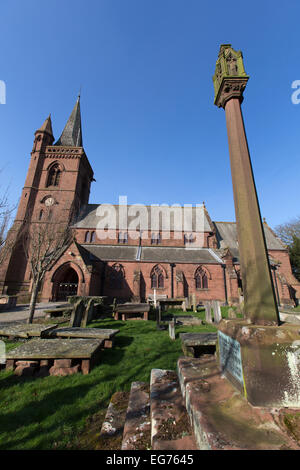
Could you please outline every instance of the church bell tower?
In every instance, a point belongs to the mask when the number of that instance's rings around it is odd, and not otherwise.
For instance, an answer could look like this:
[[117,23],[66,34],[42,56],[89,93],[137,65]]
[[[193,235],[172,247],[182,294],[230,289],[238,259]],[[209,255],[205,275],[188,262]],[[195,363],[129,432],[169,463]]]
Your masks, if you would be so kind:
[[[75,105],[59,139],[54,143],[51,119],[50,115],[36,132],[27,175],[21,196],[16,217],[13,225],[8,234],[7,240],[16,240],[24,223],[49,223],[49,220],[45,220],[45,215],[51,213],[51,219],[72,220],[76,218],[82,206],[88,203],[91,183],[93,179],[93,171],[83,148],[80,102],[79,95]],[[0,292],[4,291],[11,295],[24,290],[28,290],[30,282],[30,271],[20,242],[16,243],[0,269]]]

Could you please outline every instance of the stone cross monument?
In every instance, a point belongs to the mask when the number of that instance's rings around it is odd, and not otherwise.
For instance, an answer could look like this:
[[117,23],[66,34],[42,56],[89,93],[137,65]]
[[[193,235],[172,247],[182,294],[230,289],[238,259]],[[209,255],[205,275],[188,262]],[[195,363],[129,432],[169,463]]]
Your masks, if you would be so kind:
[[225,109],[226,118],[237,228],[241,270],[244,294],[244,319],[222,319],[218,325],[218,344],[217,348],[220,367],[226,377],[248,400],[253,406],[292,407],[300,408],[300,345],[299,326],[280,322],[277,304],[270,270],[265,238],[245,131],[241,108],[243,93],[249,78],[244,69],[242,53],[233,49],[230,44],[222,44],[220,49],[213,78],[215,93],[214,104]]
[[249,78],[244,69],[242,53],[233,49],[230,44],[222,44],[220,49],[213,80],[215,91],[215,97],[214,104],[225,109],[229,147],[238,239],[244,296],[244,306],[245,314],[254,324],[267,325],[279,325],[279,316],[269,263],[263,227],[246,136],[241,108],[241,103],[243,99],[243,92]]

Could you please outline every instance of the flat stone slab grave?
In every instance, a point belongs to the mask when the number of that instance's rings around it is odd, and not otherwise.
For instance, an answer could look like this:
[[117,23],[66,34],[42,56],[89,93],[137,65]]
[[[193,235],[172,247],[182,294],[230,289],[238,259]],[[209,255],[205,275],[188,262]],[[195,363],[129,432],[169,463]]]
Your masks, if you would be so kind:
[[115,335],[119,332],[119,329],[108,329],[92,328],[70,327],[64,327],[58,328],[49,332],[48,337],[53,338],[78,338],[97,339],[104,340],[104,348],[112,348],[114,343],[114,339]]
[[117,305],[115,310],[114,317],[115,320],[119,320],[121,314],[122,321],[126,321],[128,319],[135,319],[139,318],[135,315],[139,314],[142,315],[144,320],[148,320],[149,318],[150,305],[145,303],[141,304],[126,303],[124,304]]
[[195,357],[199,357],[204,354],[214,354],[216,350],[217,337],[217,333],[180,333],[180,337],[182,344],[182,350],[186,356]]
[[[177,324],[190,325],[200,325],[202,324],[202,320],[192,315],[174,315],[173,318],[175,318]],[[165,320],[165,316],[163,319]]]
[[87,375],[90,371],[91,367],[97,363],[99,359],[99,354],[104,343],[104,339],[84,339],[80,338],[72,339],[67,339],[60,338],[56,339],[33,339],[8,352],[6,356],[6,369],[13,370],[17,361],[41,361],[40,364],[44,366],[47,360],[49,368],[54,361],[54,367],[70,367],[76,363],[80,364],[82,373]]
[[0,336],[15,338],[43,337],[44,336],[57,327],[57,324],[50,325],[40,324],[26,324],[22,323],[13,325],[8,323],[6,324],[0,324]]

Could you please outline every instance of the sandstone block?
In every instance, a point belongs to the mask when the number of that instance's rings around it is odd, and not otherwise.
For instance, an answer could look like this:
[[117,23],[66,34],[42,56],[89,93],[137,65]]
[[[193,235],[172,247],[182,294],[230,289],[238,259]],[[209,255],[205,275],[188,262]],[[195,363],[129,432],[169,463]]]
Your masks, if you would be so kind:
[[57,359],[55,360],[54,361],[54,367],[63,368],[70,368],[72,365],[72,359]]
[[86,360],[82,360],[81,367],[82,373],[85,375],[89,374],[90,370],[90,365],[91,367],[90,360],[86,359],[88,360],[84,359]]
[[36,367],[18,366],[17,366],[14,371],[14,374],[18,376],[28,377],[33,376],[34,372],[36,371]]
[[18,366],[25,367],[38,367],[39,365],[39,361],[33,361],[27,360],[29,361],[18,360],[15,364],[18,368]]
[[74,374],[79,372],[80,366],[78,363],[77,365],[76,365],[72,367],[58,367],[54,366],[50,368],[49,373],[52,376],[66,376]]

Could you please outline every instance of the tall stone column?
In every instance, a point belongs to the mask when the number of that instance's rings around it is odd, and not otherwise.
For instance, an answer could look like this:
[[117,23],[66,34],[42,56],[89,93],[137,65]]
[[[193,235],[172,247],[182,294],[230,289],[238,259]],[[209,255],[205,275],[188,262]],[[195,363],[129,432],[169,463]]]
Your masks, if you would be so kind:
[[216,67],[216,71],[213,79],[215,90],[215,105],[225,108],[228,137],[232,179],[237,227],[237,231],[244,296],[244,309],[246,317],[250,319],[252,324],[263,325],[279,325],[279,316],[269,263],[265,238],[250,157],[241,108],[241,103],[243,99],[243,93],[249,77],[245,72],[241,52],[233,50],[230,44],[221,45]]

